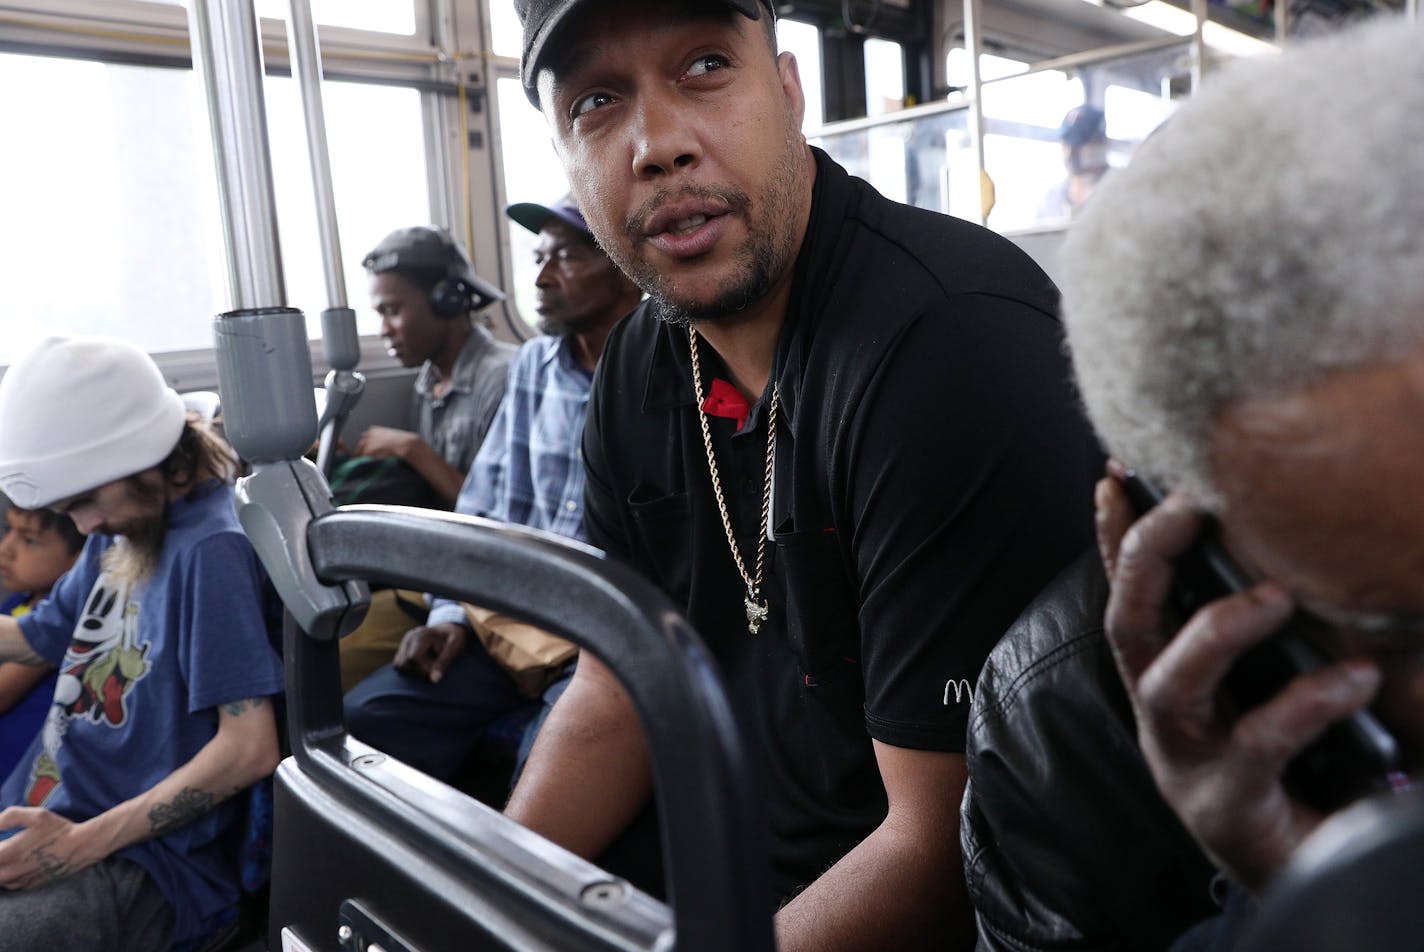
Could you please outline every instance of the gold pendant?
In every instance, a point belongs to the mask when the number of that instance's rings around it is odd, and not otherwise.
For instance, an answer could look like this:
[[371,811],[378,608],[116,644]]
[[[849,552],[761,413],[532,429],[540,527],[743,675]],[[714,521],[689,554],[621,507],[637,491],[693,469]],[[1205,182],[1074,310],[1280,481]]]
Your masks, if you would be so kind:
[[758,632],[760,626],[768,618],[769,608],[765,602],[758,604],[751,596],[747,596],[744,601],[747,617],[749,633],[755,636]]

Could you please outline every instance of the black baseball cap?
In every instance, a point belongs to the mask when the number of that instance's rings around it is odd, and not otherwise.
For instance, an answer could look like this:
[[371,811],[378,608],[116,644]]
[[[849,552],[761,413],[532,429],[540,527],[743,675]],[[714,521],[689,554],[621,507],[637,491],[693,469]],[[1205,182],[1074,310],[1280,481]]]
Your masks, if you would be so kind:
[[[523,28],[523,50],[521,60],[521,79],[526,95],[535,106],[539,108],[536,80],[543,56],[549,43],[570,15],[597,0],[515,0],[515,7]],[[722,5],[733,9],[754,20],[759,19],[763,8],[774,18],[775,12],[771,0],[714,0]]]
[[501,290],[478,275],[465,251],[447,230],[434,226],[414,226],[394,230],[363,258],[362,265],[372,275],[391,271],[437,273],[456,282],[467,299],[470,311],[477,311],[506,298]]
[[1070,146],[1079,146],[1105,138],[1105,115],[1102,110],[1090,105],[1081,105],[1072,109],[1066,114],[1059,131],[1060,142]]

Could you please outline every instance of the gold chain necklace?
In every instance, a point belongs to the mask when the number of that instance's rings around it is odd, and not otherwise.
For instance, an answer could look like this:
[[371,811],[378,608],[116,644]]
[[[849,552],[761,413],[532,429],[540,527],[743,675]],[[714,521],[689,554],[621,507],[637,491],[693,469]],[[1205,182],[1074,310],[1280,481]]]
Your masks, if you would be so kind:
[[779,385],[773,384],[769,418],[763,493],[756,559],[755,577],[749,574],[734,535],[720,480],[705,409],[698,353],[698,334],[689,326],[689,344],[695,396],[711,479],[722,523],[735,564],[746,587],[744,602],[749,632],[755,636],[769,613],[768,603],[759,597],[763,580],[765,548],[771,498],[772,474],[775,455],[776,421],[779,403]]

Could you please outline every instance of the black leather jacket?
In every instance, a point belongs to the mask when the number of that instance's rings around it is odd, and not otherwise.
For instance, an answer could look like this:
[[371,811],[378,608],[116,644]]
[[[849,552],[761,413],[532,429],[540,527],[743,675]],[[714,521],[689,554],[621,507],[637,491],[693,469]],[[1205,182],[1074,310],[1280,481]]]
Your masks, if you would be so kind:
[[1189,925],[1217,911],[1207,889],[1215,871],[1159,794],[1137,745],[1133,715],[1102,630],[1108,587],[1095,552],[1088,552],[1071,565],[1025,611],[988,658],[973,700],[967,750],[970,781],[963,803],[962,839],[969,891],[977,910],[981,950],[1146,950],[1167,948]]

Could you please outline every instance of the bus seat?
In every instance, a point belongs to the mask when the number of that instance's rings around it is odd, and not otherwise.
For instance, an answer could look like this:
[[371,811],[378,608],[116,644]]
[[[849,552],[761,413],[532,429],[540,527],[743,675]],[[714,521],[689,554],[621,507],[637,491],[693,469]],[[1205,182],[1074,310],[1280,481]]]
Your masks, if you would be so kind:
[[728,700],[707,650],[674,607],[644,579],[595,550],[546,533],[445,513],[374,505],[334,509],[313,520],[305,533],[313,571],[328,584],[347,579],[429,591],[491,607],[568,638],[599,656],[628,689],[648,740],[668,903],[663,904],[628,880],[568,853],[473,798],[363,744],[343,730],[338,641],[309,636],[289,614],[285,637],[291,755],[279,766],[275,780],[275,831],[268,947],[301,947],[321,952],[371,945],[422,952],[517,949],[718,952],[729,948],[757,952],[774,948],[765,826]]

